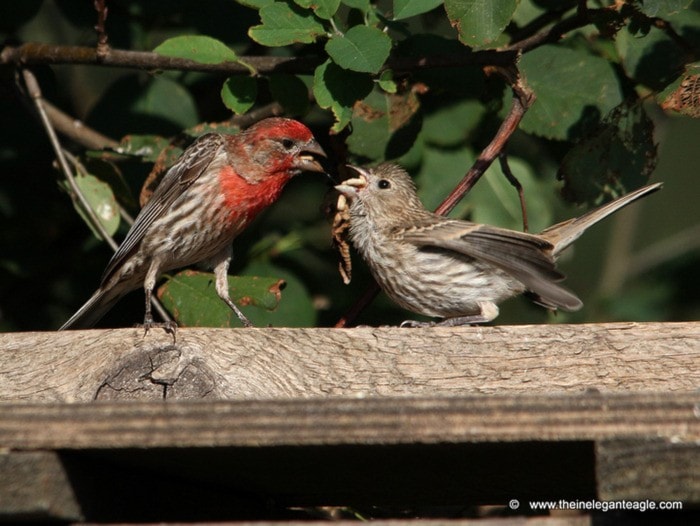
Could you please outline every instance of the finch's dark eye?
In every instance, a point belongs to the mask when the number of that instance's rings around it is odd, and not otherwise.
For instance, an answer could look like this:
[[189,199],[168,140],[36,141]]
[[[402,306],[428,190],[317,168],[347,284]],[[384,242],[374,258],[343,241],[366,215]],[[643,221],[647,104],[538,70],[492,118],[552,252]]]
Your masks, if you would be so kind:
[[383,189],[387,189],[391,187],[391,182],[385,179],[380,179],[377,184],[378,188]]
[[283,147],[287,150],[288,150],[292,149],[295,143],[294,142],[292,139],[283,139],[281,142]]

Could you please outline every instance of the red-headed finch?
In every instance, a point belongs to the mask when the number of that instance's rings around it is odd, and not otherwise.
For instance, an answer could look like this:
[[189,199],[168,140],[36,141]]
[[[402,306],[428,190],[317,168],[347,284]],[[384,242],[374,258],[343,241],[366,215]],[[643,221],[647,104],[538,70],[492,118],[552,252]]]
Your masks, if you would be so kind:
[[[404,309],[427,316],[444,318],[443,325],[456,325],[489,322],[499,315],[498,303],[529,290],[536,302],[548,308],[575,311],[582,306],[581,299],[559,284],[565,278],[556,268],[556,261],[561,252],[570,245],[589,227],[628,204],[659,189],[660,183],[650,185],[630,193],[581,216],[555,225],[536,235],[444,217],[426,210],[417,195],[414,183],[406,171],[394,164],[386,163],[373,168],[352,167],[359,175],[335,187],[349,202],[350,240],[368,265],[375,279],[388,296]],[[405,322],[410,325],[424,325],[416,322]]]
[[151,313],[151,296],[158,277],[164,272],[202,262],[214,268],[216,293],[237,315],[247,327],[251,324],[229,297],[227,273],[232,254],[232,242],[249,224],[259,212],[277,200],[287,182],[301,171],[324,172],[316,157],[326,155],[307,127],[298,121],[282,118],[268,118],[235,135],[211,133],[200,136],[167,172],[138,216],[123,242],[108,264],[99,287],[89,300],[62,326],[60,330],[92,327],[125,294],[142,286],[146,294],[144,325],[146,329],[154,325]]

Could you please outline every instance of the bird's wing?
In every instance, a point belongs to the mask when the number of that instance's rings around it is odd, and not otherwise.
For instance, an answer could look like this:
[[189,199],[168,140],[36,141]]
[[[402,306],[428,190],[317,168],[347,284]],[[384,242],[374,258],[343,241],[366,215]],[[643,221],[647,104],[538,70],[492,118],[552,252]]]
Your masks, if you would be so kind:
[[413,229],[407,229],[402,232],[402,237],[408,242],[421,247],[436,247],[461,254],[492,265],[507,273],[520,282],[529,290],[539,296],[540,303],[546,306],[563,308],[567,310],[576,310],[583,304],[572,292],[557,284],[564,279],[564,275],[557,270],[552,252],[553,245],[541,237],[533,235],[486,225],[479,225],[463,221],[442,219]]
[[135,221],[121,245],[108,264],[102,278],[102,283],[106,282],[117,268],[136,250],[150,226],[167,212],[173,203],[182,192],[201,176],[210,164],[224,143],[224,137],[214,133],[208,133],[197,138],[183,153],[178,160],[165,174],[153,193],[150,199],[137,216]]

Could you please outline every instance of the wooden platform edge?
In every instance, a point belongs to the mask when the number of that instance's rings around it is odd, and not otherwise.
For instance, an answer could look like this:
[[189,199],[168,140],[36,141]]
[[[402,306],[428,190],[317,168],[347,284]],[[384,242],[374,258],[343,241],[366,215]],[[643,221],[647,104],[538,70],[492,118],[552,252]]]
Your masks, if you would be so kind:
[[677,444],[685,443],[700,447],[700,392],[687,393],[649,393],[560,395],[474,396],[422,398],[342,398],[295,400],[138,402],[113,402],[82,404],[0,404],[0,447],[21,450],[103,448],[233,447],[459,443],[537,441],[580,441],[664,439]]
[[364,396],[451,396],[469,394],[579,393],[590,388],[601,392],[692,391],[700,384],[700,322],[679,323],[627,323],[406,329],[394,328],[324,329],[179,329],[176,341],[162,331],[151,331],[145,339],[141,329],[128,329],[0,334],[0,402],[83,402],[98,400],[223,399],[234,400]]

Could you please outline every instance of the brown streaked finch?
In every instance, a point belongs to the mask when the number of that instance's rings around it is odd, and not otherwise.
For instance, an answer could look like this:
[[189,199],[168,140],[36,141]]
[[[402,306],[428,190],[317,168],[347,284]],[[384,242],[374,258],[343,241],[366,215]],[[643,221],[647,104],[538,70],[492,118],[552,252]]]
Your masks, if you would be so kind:
[[[573,293],[559,284],[565,277],[556,269],[556,261],[561,252],[570,245],[589,227],[628,204],[659,189],[660,183],[645,186],[576,218],[555,225],[536,235],[472,222],[447,218],[428,211],[418,197],[414,183],[407,172],[395,164],[385,163],[373,168],[351,167],[358,175],[334,187],[349,201],[349,236],[352,243],[369,267],[373,276],[388,296],[402,308],[425,316],[443,318],[442,324],[452,326],[493,321],[499,314],[498,304],[511,297],[529,291],[537,303],[547,308],[574,311],[581,308],[583,302]],[[427,324],[408,321],[405,325],[418,326]]]
[[99,289],[59,330],[92,327],[125,294],[142,286],[146,294],[144,325],[146,329],[155,325],[151,313],[151,295],[161,273],[202,262],[214,269],[216,292],[246,326],[252,325],[229,297],[227,274],[232,254],[232,242],[262,210],[277,200],[287,182],[302,171],[324,172],[315,156],[325,157],[325,153],[306,126],[295,120],[283,118],[267,118],[234,135],[210,133],[201,136],[185,150],[176,163],[167,171],[148,202],[139,213],[121,245],[106,267]]

